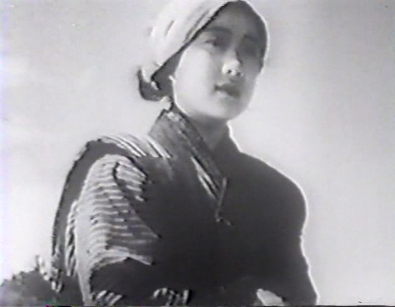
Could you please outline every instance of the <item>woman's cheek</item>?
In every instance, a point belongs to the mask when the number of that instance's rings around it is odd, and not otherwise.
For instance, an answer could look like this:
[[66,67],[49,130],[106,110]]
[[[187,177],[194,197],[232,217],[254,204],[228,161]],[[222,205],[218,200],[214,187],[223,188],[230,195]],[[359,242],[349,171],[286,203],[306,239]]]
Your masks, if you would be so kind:
[[218,55],[214,53],[206,53],[204,62],[206,63],[204,64],[207,70],[211,74],[216,74],[219,72],[220,72],[221,61],[221,57]]

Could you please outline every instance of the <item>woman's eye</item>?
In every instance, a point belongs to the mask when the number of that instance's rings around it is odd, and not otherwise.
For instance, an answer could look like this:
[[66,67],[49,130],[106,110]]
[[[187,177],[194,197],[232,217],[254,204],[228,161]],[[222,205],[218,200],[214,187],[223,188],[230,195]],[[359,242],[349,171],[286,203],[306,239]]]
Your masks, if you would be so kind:
[[251,43],[245,43],[243,46],[243,53],[248,56],[253,57],[261,57],[262,52],[260,48],[255,44]]
[[225,40],[218,37],[213,37],[215,38],[209,38],[204,42],[207,44],[214,47],[218,48],[222,48],[226,47],[226,42]]

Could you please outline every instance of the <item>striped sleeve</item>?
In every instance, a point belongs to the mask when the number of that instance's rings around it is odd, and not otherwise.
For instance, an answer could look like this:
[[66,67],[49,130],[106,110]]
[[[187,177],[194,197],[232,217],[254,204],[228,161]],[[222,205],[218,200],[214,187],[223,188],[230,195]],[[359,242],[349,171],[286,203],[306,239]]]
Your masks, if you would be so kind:
[[[85,305],[113,305],[129,298],[136,297],[150,287],[148,278],[153,262],[153,249],[158,237],[138,215],[135,209],[135,204],[144,202],[144,186],[148,176],[127,158],[119,155],[107,155],[95,162],[91,167],[85,179],[83,187],[78,199],[73,205],[69,217],[69,232],[74,234],[67,236],[73,238],[75,245],[69,252],[67,259],[75,259],[75,269]],[[73,267],[73,261],[69,260],[69,267]]]

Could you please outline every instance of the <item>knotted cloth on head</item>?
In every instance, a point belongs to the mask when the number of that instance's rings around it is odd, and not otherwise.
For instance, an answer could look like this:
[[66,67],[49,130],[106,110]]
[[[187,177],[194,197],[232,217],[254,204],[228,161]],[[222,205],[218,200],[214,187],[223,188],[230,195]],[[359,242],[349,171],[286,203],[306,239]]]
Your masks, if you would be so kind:
[[171,0],[165,7],[158,17],[150,32],[149,39],[149,52],[148,61],[141,68],[138,73],[140,95],[145,99],[154,101],[162,99],[167,94],[165,89],[159,84],[157,76],[166,64],[170,60],[192,41],[196,36],[215,16],[225,5],[233,3],[243,3],[251,12],[256,20],[264,43],[263,50],[266,51],[267,39],[267,28],[265,20],[247,0]]

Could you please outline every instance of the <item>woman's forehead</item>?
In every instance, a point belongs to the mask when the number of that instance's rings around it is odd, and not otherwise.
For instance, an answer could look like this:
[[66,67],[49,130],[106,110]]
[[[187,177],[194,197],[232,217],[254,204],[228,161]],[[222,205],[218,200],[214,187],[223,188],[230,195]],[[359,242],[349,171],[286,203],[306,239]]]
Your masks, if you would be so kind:
[[232,3],[232,4],[227,5],[219,11],[209,23],[205,27],[202,32],[220,32],[232,34],[233,33],[240,33],[245,36],[252,37],[252,38],[259,39],[262,35],[257,22],[256,23],[256,18],[251,11],[247,10],[244,6]]

